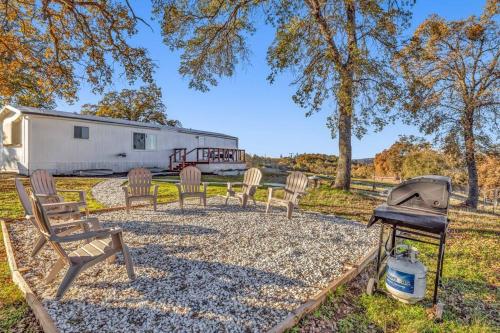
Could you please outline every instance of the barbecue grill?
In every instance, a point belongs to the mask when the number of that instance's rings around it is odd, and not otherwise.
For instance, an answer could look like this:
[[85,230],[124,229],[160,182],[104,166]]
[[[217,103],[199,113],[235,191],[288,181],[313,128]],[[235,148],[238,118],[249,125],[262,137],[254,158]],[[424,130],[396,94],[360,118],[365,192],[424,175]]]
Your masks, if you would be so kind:
[[[380,278],[384,274],[387,256],[393,254],[397,239],[406,239],[435,245],[439,247],[439,251],[433,297],[433,305],[437,303],[438,288],[441,284],[446,235],[449,222],[447,216],[449,199],[451,192],[451,180],[447,177],[431,175],[413,178],[404,182],[393,188],[388,197],[386,203],[375,208],[368,224],[368,228],[377,222],[381,224],[377,262],[376,277],[369,280],[367,291],[370,295],[374,291]],[[387,225],[391,230],[390,236],[384,243],[384,229]]]

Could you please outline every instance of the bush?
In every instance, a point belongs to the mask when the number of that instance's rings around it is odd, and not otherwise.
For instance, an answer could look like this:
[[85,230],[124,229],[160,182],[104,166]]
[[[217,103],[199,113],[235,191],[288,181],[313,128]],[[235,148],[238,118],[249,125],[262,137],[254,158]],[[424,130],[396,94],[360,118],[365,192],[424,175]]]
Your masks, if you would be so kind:
[[363,164],[359,165],[353,165],[352,170],[352,177],[356,178],[369,179],[373,178],[374,172],[374,165],[372,164]]
[[431,149],[422,149],[424,150],[415,151],[408,154],[405,158],[402,165],[402,170],[401,174],[404,179],[412,178],[417,176],[434,174],[437,175],[441,175],[445,174],[446,168],[446,163],[444,159],[443,155]]

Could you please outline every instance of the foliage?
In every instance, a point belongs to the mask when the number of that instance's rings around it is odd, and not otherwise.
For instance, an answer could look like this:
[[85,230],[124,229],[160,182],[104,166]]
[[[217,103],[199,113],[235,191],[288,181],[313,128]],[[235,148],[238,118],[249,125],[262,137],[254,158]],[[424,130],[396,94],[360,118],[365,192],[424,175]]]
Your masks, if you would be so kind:
[[338,157],[333,155],[317,154],[300,154],[295,157],[292,162],[292,167],[294,170],[298,170],[310,172],[318,174],[333,175],[336,170],[338,161]]
[[468,171],[469,195],[466,203],[472,207],[476,207],[478,198],[478,185],[476,153],[478,149],[499,139],[500,127],[498,121],[500,115],[498,106],[499,102],[500,77],[498,73],[498,62],[500,55],[500,43],[497,17],[499,9],[498,0],[488,0],[483,14],[479,17],[472,16],[463,20],[448,22],[435,15],[424,21],[416,30],[409,43],[402,49],[397,58],[403,73],[408,89],[408,96],[402,106],[408,111],[408,121],[420,125],[420,130],[427,134],[435,133],[438,139],[456,142],[465,159]]
[[348,189],[350,185],[351,161],[351,142],[352,128],[359,138],[365,133],[367,124],[372,123],[379,129],[391,118],[389,114],[399,97],[399,89],[389,60],[396,47],[398,35],[406,25],[410,16],[407,5],[413,1],[350,0],[258,1],[226,1],[212,0],[195,3],[181,0],[155,0],[154,12],[162,18],[162,30],[165,43],[172,48],[182,50],[180,70],[181,75],[190,77],[190,87],[205,91],[212,85],[216,85],[220,77],[233,75],[236,64],[246,61],[249,51],[246,39],[255,31],[256,18],[262,18],[276,29],[274,41],[268,50],[267,60],[271,67],[270,82],[274,81],[276,74],[290,70],[295,76],[292,82],[298,88],[292,99],[300,106],[308,109],[307,115],[320,110],[325,101],[334,100],[337,107],[329,118],[328,126],[332,129],[332,135],[339,134],[339,149],[340,155],[335,187]]
[[86,104],[82,106],[81,114],[86,114],[137,121],[157,123],[162,125],[177,126],[181,125],[179,121],[175,120],[167,120],[166,108],[162,101],[162,96],[161,89],[154,84],[148,86],[140,87],[138,90],[124,89],[119,92],[110,92],[106,93],[98,104]]
[[130,82],[140,79],[148,83],[152,82],[153,65],[144,48],[130,46],[127,42],[127,38],[136,33],[136,25],[141,19],[137,17],[128,2],[123,3],[114,1],[96,1],[86,2],[78,1],[50,0],[36,1],[32,0],[22,1],[5,0],[0,2],[0,96],[0,105],[8,103],[39,107],[52,107],[58,97],[70,102],[77,99],[77,91],[81,81],[86,80],[93,88],[95,92],[102,92],[105,87],[112,82],[113,68],[111,62],[120,64]]
[[[480,186],[485,192],[489,190],[500,189],[500,155],[481,155],[479,158],[478,168],[479,184]],[[490,197],[492,197],[490,192]]]
[[379,176],[393,176],[400,179],[403,162],[407,155],[413,151],[430,147],[429,143],[420,138],[412,136],[400,136],[400,138],[390,147],[375,155],[374,164],[375,174]]
[[267,166],[276,167],[276,168],[280,166],[281,159],[277,158],[261,156],[259,156],[255,154],[254,155],[246,154],[245,158],[248,166],[251,167],[260,167]]
[[431,149],[422,149],[422,150],[410,152],[404,159],[403,163],[401,167],[401,175],[403,179],[407,179],[423,175],[443,175],[446,168],[446,164],[443,155]]
[[369,179],[373,178],[375,170],[374,168],[374,164],[369,163],[371,164],[354,164],[353,166],[352,173],[352,177],[354,178]]
[[247,161],[250,166],[258,167],[267,166],[284,170],[295,170],[314,173],[318,174],[331,175],[335,174],[338,162],[338,157],[334,155],[318,154],[311,154],[305,153],[303,154],[297,154],[293,156],[276,158],[268,157],[263,157],[255,155],[247,157]]

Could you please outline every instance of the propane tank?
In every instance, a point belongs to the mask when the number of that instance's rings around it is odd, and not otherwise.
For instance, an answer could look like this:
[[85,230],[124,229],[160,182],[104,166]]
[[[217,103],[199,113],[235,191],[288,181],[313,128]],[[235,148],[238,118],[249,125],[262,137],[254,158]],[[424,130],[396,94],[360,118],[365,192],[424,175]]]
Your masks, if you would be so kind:
[[397,245],[392,256],[390,256],[387,263],[386,288],[393,297],[404,303],[413,304],[423,299],[425,295],[427,269],[421,262],[416,259],[418,253],[416,249],[405,244]]

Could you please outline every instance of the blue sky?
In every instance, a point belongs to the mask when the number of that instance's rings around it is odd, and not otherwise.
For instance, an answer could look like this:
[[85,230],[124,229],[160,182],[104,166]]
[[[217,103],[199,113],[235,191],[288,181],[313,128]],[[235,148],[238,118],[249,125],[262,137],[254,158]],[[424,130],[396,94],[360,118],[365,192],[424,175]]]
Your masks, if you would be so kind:
[[[188,88],[188,78],[184,79],[178,74],[179,60],[179,53],[170,51],[162,42],[158,22],[151,22],[154,31],[140,23],[138,35],[133,37],[130,43],[148,48],[151,57],[158,67],[155,74],[156,83],[162,88],[164,102],[167,107],[168,117],[182,121],[183,127],[227,133],[240,137],[240,147],[251,153],[268,156],[278,156],[293,153],[315,153],[338,154],[338,141],[331,138],[330,132],[326,125],[326,119],[333,108],[332,103],[325,104],[323,110],[309,117],[305,118],[305,110],[298,107],[291,99],[295,89],[289,85],[292,77],[288,74],[281,75],[271,86],[266,79],[270,71],[266,62],[266,51],[273,38],[274,30],[264,25],[260,26],[249,42],[252,51],[249,64],[239,66],[233,77],[222,79],[217,86],[204,93]],[[428,16],[435,13],[448,19],[458,19],[481,13],[485,0],[417,0],[414,10],[412,27],[407,34],[411,34],[414,28]],[[372,129],[360,140],[353,138],[353,158],[371,157],[378,152],[388,147],[402,134],[420,135],[415,127],[397,123],[386,127],[382,132],[374,133]],[[78,112],[82,104],[95,103],[101,98],[91,93],[88,85],[82,84],[78,101],[71,106],[62,101],[58,102],[58,109],[65,111]],[[133,5],[137,13],[144,18],[150,18],[150,8],[143,3]],[[126,80],[117,75],[114,84],[109,86],[109,90],[118,90],[129,87]],[[121,69],[116,64],[116,72]]]

